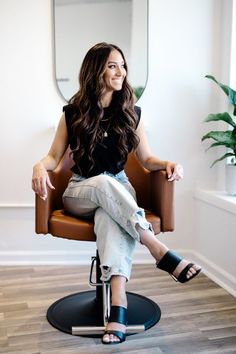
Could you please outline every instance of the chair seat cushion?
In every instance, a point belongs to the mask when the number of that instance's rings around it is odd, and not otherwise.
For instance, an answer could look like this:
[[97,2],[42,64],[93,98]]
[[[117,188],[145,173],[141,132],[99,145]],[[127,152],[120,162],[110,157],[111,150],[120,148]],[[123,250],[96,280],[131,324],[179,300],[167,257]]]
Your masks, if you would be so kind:
[[[63,209],[53,211],[49,220],[49,233],[54,236],[59,237],[76,240],[87,241],[96,241],[96,236],[94,232],[94,223],[93,219],[85,219],[79,218],[66,214]],[[155,234],[160,233],[161,229],[160,218],[148,210],[145,210],[146,218],[152,225]]]
[[63,211],[65,210],[62,209],[53,211],[49,220],[49,232],[54,236],[70,239],[76,240],[87,241],[96,241],[96,237],[94,231],[94,222],[92,218],[87,220],[87,219],[78,218],[68,214]]

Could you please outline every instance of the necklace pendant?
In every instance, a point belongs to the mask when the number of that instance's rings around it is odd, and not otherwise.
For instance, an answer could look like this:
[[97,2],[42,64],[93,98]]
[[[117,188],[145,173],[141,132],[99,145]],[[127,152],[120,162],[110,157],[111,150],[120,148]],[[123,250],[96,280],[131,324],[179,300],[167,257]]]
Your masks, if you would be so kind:
[[105,130],[104,135],[104,137],[108,137],[108,134]]

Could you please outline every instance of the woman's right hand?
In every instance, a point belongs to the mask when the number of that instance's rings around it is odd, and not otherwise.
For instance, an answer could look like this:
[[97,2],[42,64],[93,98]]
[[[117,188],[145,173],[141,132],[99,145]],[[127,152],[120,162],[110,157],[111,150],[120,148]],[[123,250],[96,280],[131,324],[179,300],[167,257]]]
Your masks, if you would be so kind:
[[47,186],[52,189],[55,189],[51,182],[47,171],[42,162],[38,162],[33,168],[32,183],[32,188],[35,193],[38,194],[41,199],[46,200],[47,198]]

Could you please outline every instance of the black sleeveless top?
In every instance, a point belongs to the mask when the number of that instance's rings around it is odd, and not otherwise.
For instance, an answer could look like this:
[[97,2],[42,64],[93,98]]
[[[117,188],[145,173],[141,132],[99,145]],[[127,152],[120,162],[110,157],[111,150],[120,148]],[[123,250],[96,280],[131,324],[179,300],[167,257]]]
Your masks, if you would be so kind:
[[[111,123],[109,118],[111,113],[111,107],[106,107],[108,108],[104,108],[104,116],[101,122],[101,127],[104,136],[102,140],[96,144],[95,148],[93,152],[93,158],[95,163],[93,168],[90,170],[91,166],[86,153],[83,155],[79,163],[79,167],[74,165],[71,170],[75,173],[81,175],[85,177],[90,177],[95,176],[106,171],[113,174],[116,174],[123,170],[128,156],[121,160],[120,155],[118,149],[118,144],[119,138],[118,134],[113,131],[110,125]],[[69,104],[63,107],[63,111],[65,112],[65,117],[68,135],[69,144],[71,150],[75,149],[77,145],[77,137],[73,135],[72,126],[72,121],[73,117],[76,112],[76,108],[73,104]],[[137,106],[134,106],[137,118],[137,122],[136,127],[138,126],[140,120],[141,114],[141,108]],[[129,153],[133,147],[129,145]],[[86,146],[86,140],[85,142],[85,148]]]

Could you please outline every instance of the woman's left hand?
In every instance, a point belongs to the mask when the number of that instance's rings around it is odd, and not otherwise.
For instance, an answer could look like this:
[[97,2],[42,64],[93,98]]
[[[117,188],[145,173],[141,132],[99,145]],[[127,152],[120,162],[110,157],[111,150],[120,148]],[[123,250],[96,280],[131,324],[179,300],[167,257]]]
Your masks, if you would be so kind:
[[171,162],[167,162],[166,169],[168,177],[168,181],[172,181],[176,180],[177,181],[183,178],[184,174],[183,168],[182,165],[175,163]]

